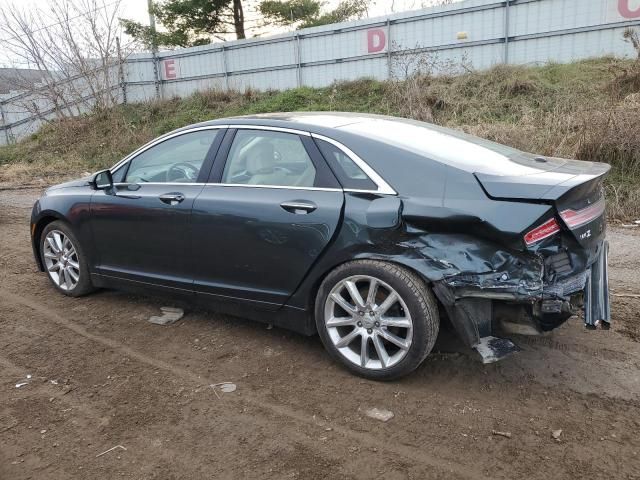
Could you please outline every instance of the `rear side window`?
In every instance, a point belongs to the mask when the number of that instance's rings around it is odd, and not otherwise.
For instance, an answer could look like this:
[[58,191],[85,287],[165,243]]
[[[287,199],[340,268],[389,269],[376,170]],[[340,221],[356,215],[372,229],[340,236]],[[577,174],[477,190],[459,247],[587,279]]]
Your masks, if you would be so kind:
[[223,173],[222,182],[229,184],[239,184],[286,187],[313,187],[316,180],[316,169],[299,136],[294,134],[274,131],[251,130],[238,130],[233,141]]
[[346,189],[373,190],[378,190],[377,186],[356,163],[336,146],[323,140],[315,139],[316,143],[318,147],[341,184]]

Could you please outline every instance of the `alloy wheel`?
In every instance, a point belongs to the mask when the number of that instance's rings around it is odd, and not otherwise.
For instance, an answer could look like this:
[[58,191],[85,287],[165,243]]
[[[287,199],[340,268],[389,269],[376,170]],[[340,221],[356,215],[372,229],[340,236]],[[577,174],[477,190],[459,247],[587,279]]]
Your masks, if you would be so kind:
[[67,291],[74,290],[80,279],[80,267],[77,250],[68,236],[58,230],[51,230],[45,237],[43,243],[43,254],[45,265],[49,275],[55,284],[61,289]]
[[365,275],[350,276],[338,282],[331,291],[326,300],[324,312],[325,327],[330,338],[337,350],[348,360],[359,367],[369,369],[384,369],[394,366],[406,356],[411,346],[413,331],[413,324],[410,312],[400,294],[388,284],[377,278]]

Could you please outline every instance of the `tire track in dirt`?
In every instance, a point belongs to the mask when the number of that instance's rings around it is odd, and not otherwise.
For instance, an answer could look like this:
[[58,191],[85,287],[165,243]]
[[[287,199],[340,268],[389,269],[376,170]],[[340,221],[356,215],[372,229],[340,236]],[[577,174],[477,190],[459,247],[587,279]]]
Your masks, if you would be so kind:
[[[99,423],[99,421],[103,416],[88,406],[86,402],[75,401],[73,396],[70,396],[65,392],[59,389],[51,388],[49,383],[36,378],[29,381],[29,387],[36,387],[30,389],[30,393],[40,393],[48,398],[52,398],[61,401],[80,412],[87,418]],[[17,375],[21,375],[29,369],[19,365],[7,358],[0,355],[0,364],[3,369],[3,375],[10,371]]]
[[[100,428],[109,418],[88,406],[88,402],[71,395],[49,388],[47,384],[42,384],[36,379],[31,382],[28,398],[32,399],[39,394],[44,398],[49,398],[48,402],[43,403],[45,409],[54,409],[60,405],[52,405],[52,399],[68,408],[63,409],[70,417],[69,410],[73,411],[72,416],[76,424],[81,424],[94,433],[92,438],[97,452],[106,450],[112,444],[99,437]],[[197,478],[200,470],[197,466],[202,459],[194,452],[186,448],[177,448],[171,445],[163,445],[163,455],[171,457],[172,467],[178,470],[188,478]],[[153,445],[157,438],[138,432],[134,435],[121,441],[127,445],[129,452],[135,452],[135,457],[152,457],[157,456],[157,451],[154,451]],[[27,370],[5,358],[0,357],[0,365],[5,368],[19,375]],[[106,477],[105,472],[96,471],[91,478]],[[44,453],[37,447],[32,454],[42,457]],[[92,466],[85,463],[85,475],[91,471]],[[92,454],[86,457],[87,462],[96,460]],[[20,422],[16,420],[10,427],[12,429],[18,426]],[[48,467],[43,469],[40,473],[45,477]],[[51,465],[59,474],[58,466]],[[68,475],[73,475],[69,470],[65,470]],[[117,474],[113,471],[111,478]],[[108,462],[107,457],[103,460]],[[44,414],[41,410],[40,415]],[[58,435],[62,432],[58,431]]]
[[[73,437],[73,427],[69,422],[80,423],[86,426],[94,445],[98,445],[98,451],[103,451],[115,442],[127,445],[130,453],[122,455],[130,459],[153,458],[158,459],[160,438],[175,436],[174,421],[189,416],[194,404],[198,410],[207,404],[212,405],[214,411],[199,416],[198,423],[201,429],[207,424],[211,424],[211,433],[217,440],[209,441],[201,447],[201,442],[192,442],[208,432],[193,433],[192,441],[185,442],[163,442],[161,455],[171,458],[170,470],[180,471],[179,478],[203,478],[202,468],[214,468],[219,478],[238,478],[241,471],[244,478],[263,478],[256,471],[255,458],[245,452],[244,447],[239,451],[227,448],[229,440],[242,440],[244,434],[239,432],[253,432],[253,436],[258,438],[258,444],[263,450],[277,427],[279,431],[283,430],[281,417],[273,421],[262,421],[262,417],[271,413],[262,411],[255,413],[260,416],[256,419],[249,414],[233,415],[232,410],[237,408],[235,402],[211,402],[210,396],[206,395],[206,388],[195,388],[199,394],[188,393],[180,400],[168,393],[165,386],[156,384],[146,384],[142,379],[149,376],[149,370],[157,370],[156,366],[135,362],[139,366],[130,371],[131,376],[141,380],[128,387],[128,378],[123,382],[99,385],[106,395],[94,395],[86,378],[78,379],[78,371],[95,368],[89,363],[81,365],[62,366],[62,370],[72,378],[73,391],[61,398],[65,404],[75,409],[83,405],[95,405],[94,412],[103,412],[90,415],[90,421],[82,421],[82,414],[64,413],[64,424],[60,420],[60,412],[47,400],[55,396],[45,389],[49,384],[40,382],[47,377],[36,377],[22,390],[12,390],[11,402],[5,402],[24,424],[27,413],[20,408],[25,405],[37,405],[38,416],[50,419],[58,417],[57,428],[49,429],[59,436]],[[313,465],[324,465],[324,478],[353,478],[341,470],[340,451],[331,450],[329,443],[322,445],[312,444],[307,434],[297,428],[280,435],[286,447],[277,458],[267,458],[261,466],[278,468],[283,462],[296,466],[300,464],[296,457],[301,449],[314,460]],[[131,418],[131,429],[119,421],[119,427],[109,422],[111,413],[122,397],[117,394],[135,387],[142,396],[153,395],[153,405],[146,404],[148,411],[158,413],[156,417],[142,417],[149,423],[140,428],[134,414]],[[34,368],[47,376],[46,357],[30,358],[30,348],[22,346],[16,350],[6,349],[3,353],[29,363],[30,367],[22,367],[0,355],[0,367],[4,363],[20,378]],[[22,428],[17,439],[35,438],[35,448],[29,451],[50,466],[51,453],[39,446],[42,442],[36,432]],[[39,315],[23,315],[19,321],[15,317],[16,308],[11,321],[0,322],[0,327],[9,327],[1,332],[5,335],[9,329],[21,332],[25,330],[23,324],[27,318],[30,322],[39,321]],[[68,347],[65,356],[76,357],[92,340],[80,335],[76,341],[62,340]],[[98,362],[108,365],[113,365],[117,371],[121,350],[102,349]],[[58,328],[58,323],[50,321],[46,330],[55,329],[48,333],[49,341],[56,349],[63,335],[68,337],[67,330]],[[80,463],[86,476],[89,468],[94,467],[94,456],[80,443]],[[113,441],[105,443],[103,436],[95,437],[96,426],[99,432],[108,432]],[[135,410],[140,401],[139,397],[131,403],[126,401],[127,407]],[[105,478],[103,471],[86,478]],[[7,478],[15,478],[15,472],[7,472]],[[39,470],[43,477],[48,473],[47,468]],[[163,416],[163,412],[172,412],[170,417]],[[109,478],[117,477],[118,473],[109,474]],[[215,460],[207,459],[207,455],[213,455]],[[0,464],[0,478],[4,478]],[[70,447],[78,451],[78,445]],[[71,476],[67,470],[65,479]],[[110,467],[115,467],[110,463],[105,463]],[[231,417],[231,421],[222,420]],[[47,371],[56,370],[59,366]]]
[[[63,408],[64,415],[74,419],[74,423],[83,425],[86,429],[92,432],[91,438],[96,452],[103,451],[113,444],[105,441],[100,435],[100,427],[108,423],[108,416],[89,406],[89,402],[77,397],[73,392],[67,393],[51,387],[49,383],[33,377],[20,393],[25,393],[30,402],[38,395],[44,399],[50,400],[41,402],[44,409],[52,411],[59,410],[62,403],[67,408]],[[164,444],[162,454],[171,458],[172,468],[177,469],[187,478],[200,478],[199,465],[202,461],[202,457],[196,452],[185,446]],[[128,451],[137,457],[157,457],[157,450],[152,446],[158,442],[158,437],[136,431],[135,435],[119,440],[128,447]],[[28,369],[0,355],[0,363],[3,375],[11,374],[20,378]],[[0,423],[0,434],[20,426],[24,427],[24,422],[20,422],[17,418],[12,418],[13,422],[5,426]],[[246,427],[257,427],[255,419],[239,417],[233,420],[236,426],[241,423]],[[226,474],[229,478],[233,478],[235,470],[244,463],[249,463],[250,459],[246,458],[230,463],[234,466]],[[300,442],[306,440],[301,432],[287,433],[293,442]],[[94,467],[85,462],[85,476]],[[43,456],[42,447],[31,453],[39,456]],[[104,472],[96,472],[91,478],[104,477]],[[87,454],[86,462],[94,461],[94,454]],[[224,474],[224,465],[219,465],[217,469],[219,474]],[[61,434],[58,428],[49,434],[54,434],[54,438]],[[47,466],[41,472],[44,476],[47,472]],[[262,422],[268,429],[273,426]],[[334,477],[349,478],[342,474]],[[45,415],[50,418],[57,413]],[[24,397],[17,400],[24,403]],[[2,409],[9,409],[8,403]],[[44,411],[40,411],[39,415],[43,416]],[[58,404],[52,403],[53,398]],[[116,475],[114,471],[112,478]],[[72,473],[66,470],[69,475]]]
[[[64,318],[51,309],[42,305],[34,299],[5,290],[0,291],[0,299],[29,308],[60,326],[65,328],[80,336],[126,355],[139,362],[157,369],[161,369],[177,377],[198,385],[216,383],[215,381],[160,360],[155,359],[139,352],[121,343],[108,338],[91,333],[84,328]],[[414,447],[398,444],[388,444],[385,438],[378,438],[367,433],[359,432],[337,425],[332,425],[333,432],[356,443],[373,449],[379,447],[386,453],[393,453],[408,460],[422,464],[450,474],[454,474],[458,478],[486,478],[481,476],[472,468],[468,468],[460,464],[455,464],[427,454],[422,450]],[[293,422],[307,426],[317,427],[322,426],[307,414],[268,401],[262,398],[258,399],[243,398],[239,403],[244,403],[258,410],[266,411],[277,417],[286,418]],[[294,436],[298,437],[296,426],[288,427]],[[252,422],[257,421],[256,417],[252,417]]]
[[575,344],[566,342],[561,342],[549,337],[517,336],[513,336],[513,340],[519,345],[527,345],[535,347],[542,347],[563,352],[570,352],[588,355],[597,356],[603,359],[618,362],[628,362],[632,357],[626,353],[604,348],[596,348],[584,345]]

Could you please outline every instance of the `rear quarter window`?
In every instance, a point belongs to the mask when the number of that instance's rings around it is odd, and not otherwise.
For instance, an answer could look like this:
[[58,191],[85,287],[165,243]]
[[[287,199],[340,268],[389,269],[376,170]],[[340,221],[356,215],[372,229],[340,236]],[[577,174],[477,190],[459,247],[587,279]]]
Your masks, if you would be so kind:
[[330,143],[320,139],[315,139],[317,145],[326,160],[342,186],[346,189],[371,190],[375,191],[379,188],[354,161],[337,147]]

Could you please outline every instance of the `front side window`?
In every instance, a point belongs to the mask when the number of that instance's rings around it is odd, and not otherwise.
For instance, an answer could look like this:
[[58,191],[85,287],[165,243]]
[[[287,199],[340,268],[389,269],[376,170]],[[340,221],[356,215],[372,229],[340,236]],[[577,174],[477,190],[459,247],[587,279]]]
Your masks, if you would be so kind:
[[219,130],[203,130],[177,136],[162,142],[146,150],[132,159],[129,164],[125,179],[126,183],[191,183],[196,182],[208,152]]
[[222,182],[230,184],[301,187],[313,187],[316,180],[316,169],[299,136],[295,134],[272,131],[252,130],[239,130],[234,138],[223,173]]

